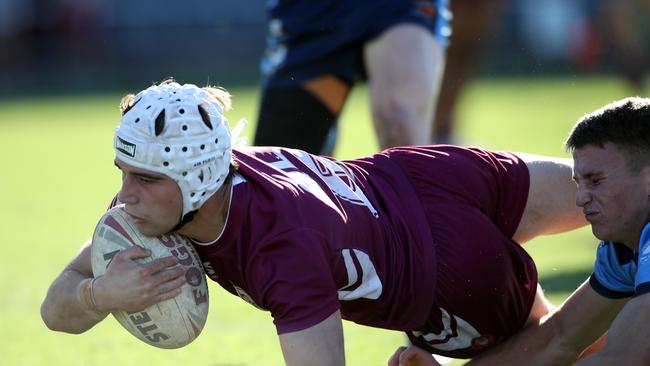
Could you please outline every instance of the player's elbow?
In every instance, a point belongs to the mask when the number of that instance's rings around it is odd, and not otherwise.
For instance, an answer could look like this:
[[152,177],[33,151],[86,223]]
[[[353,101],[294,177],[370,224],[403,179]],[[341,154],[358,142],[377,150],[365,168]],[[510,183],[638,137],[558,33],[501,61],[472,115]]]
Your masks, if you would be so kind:
[[61,323],[57,321],[57,318],[52,310],[50,305],[46,299],[42,303],[40,308],[40,312],[41,318],[43,322],[47,327],[49,329],[53,331],[62,331]]
[[41,305],[40,310],[41,319],[47,328],[53,331],[57,331],[62,332],[73,334],[79,334],[86,330],[84,329],[76,329],[73,327],[71,327],[71,322],[65,319],[61,316],[60,312],[56,310],[54,306],[46,298]]

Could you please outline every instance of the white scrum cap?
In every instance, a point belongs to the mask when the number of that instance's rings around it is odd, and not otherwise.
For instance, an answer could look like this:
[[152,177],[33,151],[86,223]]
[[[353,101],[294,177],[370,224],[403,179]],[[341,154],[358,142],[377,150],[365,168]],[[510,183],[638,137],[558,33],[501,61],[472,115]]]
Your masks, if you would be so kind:
[[223,109],[214,96],[193,84],[181,85],[175,82],[170,82],[148,88],[135,96],[132,106],[123,116],[120,124],[115,131],[114,144],[116,158],[132,166],[167,175],[179,185],[183,198],[182,218],[188,213],[199,209],[206,200],[221,187],[229,172],[232,148],[231,135],[228,123],[223,114]]

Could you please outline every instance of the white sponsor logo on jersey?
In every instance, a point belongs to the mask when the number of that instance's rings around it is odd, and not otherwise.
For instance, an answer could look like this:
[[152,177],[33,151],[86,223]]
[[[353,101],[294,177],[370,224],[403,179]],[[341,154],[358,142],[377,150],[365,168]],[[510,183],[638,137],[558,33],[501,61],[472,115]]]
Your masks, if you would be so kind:
[[[425,341],[433,348],[444,351],[449,351],[468,348],[471,347],[474,339],[481,339],[479,332],[469,323],[461,318],[454,315],[450,315],[444,308],[439,308],[442,314],[441,319],[444,327],[440,333],[429,333],[425,334],[416,330],[411,332],[415,337],[421,338]],[[455,326],[451,325],[455,322]]]
[[[334,161],[324,158],[311,155],[298,150],[294,150],[292,156],[296,157],[307,167],[313,172],[317,174],[335,196],[344,201],[357,205],[366,207],[375,218],[379,217],[378,213],[366,196],[356,183],[353,175],[347,167]],[[336,208],[336,206],[316,181],[299,169],[279,150],[274,152],[279,161],[270,163],[276,168],[284,171],[294,179],[302,189],[313,194],[332,207]]]
[[[373,299],[378,299],[381,295],[383,291],[383,286],[372,261],[368,255],[362,251],[357,249],[344,249],[342,253],[348,277],[348,284],[338,290],[338,294],[339,300],[353,300],[361,298]],[[356,261],[361,273],[357,269]]]

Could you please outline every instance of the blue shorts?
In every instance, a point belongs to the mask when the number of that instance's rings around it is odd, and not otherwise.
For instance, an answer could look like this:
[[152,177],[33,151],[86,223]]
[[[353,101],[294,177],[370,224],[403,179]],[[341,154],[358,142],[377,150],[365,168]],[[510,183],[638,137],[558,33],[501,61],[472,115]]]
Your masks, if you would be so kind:
[[[530,180],[527,165],[514,154],[446,145],[389,149],[391,157],[398,161],[411,181],[420,199],[430,226],[437,260],[437,274],[434,305],[428,320],[418,329],[407,333],[412,343],[430,352],[457,358],[468,358],[506,339],[520,330],[526,322],[535,299],[538,277],[534,262],[522,247],[512,239],[522,217],[528,197]],[[421,159],[425,155],[432,159]]]
[[267,40],[267,47],[261,61],[261,71],[266,86],[281,87],[300,85],[305,81],[327,74],[336,76],[350,84],[367,77],[363,59],[363,45],[377,37],[385,30],[400,23],[418,24],[430,30],[439,42],[446,46],[448,42],[450,14],[447,0],[376,0],[372,1],[350,0],[325,0],[314,2],[295,0],[279,0],[275,6],[269,9],[269,28]]

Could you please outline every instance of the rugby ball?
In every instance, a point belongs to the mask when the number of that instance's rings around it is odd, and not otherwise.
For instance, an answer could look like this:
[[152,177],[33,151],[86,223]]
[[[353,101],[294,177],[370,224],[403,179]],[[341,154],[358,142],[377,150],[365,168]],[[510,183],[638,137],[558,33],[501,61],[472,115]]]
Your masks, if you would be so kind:
[[200,260],[189,239],[177,234],[168,234],[157,237],[148,237],[141,234],[123,209],[123,205],[119,205],[106,212],[100,220],[95,229],[92,240],[91,256],[93,273],[95,277],[103,275],[114,256],[121,251],[137,245],[150,250],[151,256],[137,261],[141,263],[147,263],[159,258],[172,255],[176,257],[181,265],[186,269],[186,282],[182,287],[179,295],[139,311],[116,311],[112,313],[119,323],[137,338],[153,346],[170,349],[183,347],[197,338],[204,326],[208,313],[208,291],[205,274]]

